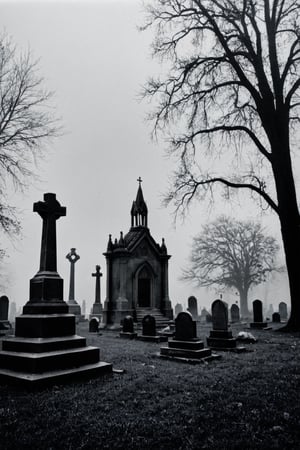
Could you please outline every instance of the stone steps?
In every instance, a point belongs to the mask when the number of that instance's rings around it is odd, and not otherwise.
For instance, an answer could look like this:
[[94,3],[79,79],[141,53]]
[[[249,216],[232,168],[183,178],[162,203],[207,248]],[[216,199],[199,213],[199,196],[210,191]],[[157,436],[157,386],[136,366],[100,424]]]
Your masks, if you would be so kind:
[[141,326],[143,317],[149,314],[152,315],[155,319],[157,328],[163,328],[169,325],[170,321],[170,319],[164,316],[159,309],[145,308],[140,308],[136,310],[138,327]]
[[2,350],[0,356],[0,369],[8,369],[19,372],[26,372],[34,374],[41,373],[53,370],[64,370],[71,369],[85,365],[94,364],[99,362],[99,356],[100,350],[96,347],[88,346],[86,347],[57,351],[33,353],[29,352],[15,352]]
[[86,347],[86,338],[76,335],[72,336],[63,337],[41,338],[36,338],[14,337],[8,338],[3,341],[2,345],[2,349],[6,351],[17,352],[42,353],[46,352],[63,350],[81,347]]
[[76,368],[60,370],[53,370],[41,373],[30,373],[21,371],[17,372],[10,369],[6,369],[0,368],[0,377],[1,381],[12,383],[33,386],[42,386],[59,382],[59,383],[69,381],[71,377],[72,379],[88,377],[88,378],[100,376],[107,374],[112,374],[112,364],[104,362],[96,362],[98,363],[84,365]]

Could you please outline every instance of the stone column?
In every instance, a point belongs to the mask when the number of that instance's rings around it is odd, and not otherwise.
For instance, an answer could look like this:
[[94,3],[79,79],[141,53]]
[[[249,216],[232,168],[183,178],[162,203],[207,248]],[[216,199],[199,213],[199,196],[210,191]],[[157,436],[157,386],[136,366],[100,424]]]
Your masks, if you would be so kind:
[[63,281],[57,272],[56,226],[56,221],[61,217],[66,215],[66,208],[61,206],[54,193],[45,193],[43,201],[36,202],[33,206],[33,211],[38,213],[43,220],[42,229],[42,234],[40,258],[40,268],[38,272],[30,281],[30,287],[29,300],[23,308],[23,314],[61,314],[69,312],[67,305],[63,300]]
[[162,265],[163,263],[163,267],[162,274],[163,280],[162,305],[162,310],[163,314],[167,316],[168,318],[173,319],[173,312],[171,302],[169,296],[168,272],[168,261],[170,257],[169,255],[166,255],[163,260]]
[[71,248],[70,252],[66,255],[66,260],[67,258],[70,263],[70,274],[69,295],[68,305],[69,307],[69,313],[74,314],[77,316],[81,316],[81,310],[80,306],[75,299],[75,264],[80,258],[80,256],[76,253],[76,249],[75,248]]
[[95,301],[93,305],[92,310],[90,317],[90,319],[93,317],[98,317],[100,321],[102,317],[101,291],[101,280],[102,274],[99,269],[101,269],[99,265],[96,265],[96,272],[92,273],[92,277],[96,277],[95,296]]

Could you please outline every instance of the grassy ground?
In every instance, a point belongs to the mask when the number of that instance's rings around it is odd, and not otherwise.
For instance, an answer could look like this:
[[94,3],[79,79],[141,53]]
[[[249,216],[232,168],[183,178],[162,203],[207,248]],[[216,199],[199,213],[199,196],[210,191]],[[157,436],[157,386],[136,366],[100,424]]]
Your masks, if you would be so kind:
[[[4,450],[13,449],[198,449],[300,449],[300,336],[279,333],[274,331],[251,331],[259,339],[255,345],[247,344],[247,353],[222,353],[222,359],[205,364],[191,365],[158,359],[155,355],[161,345],[120,339],[115,332],[103,332],[102,336],[88,335],[86,323],[79,326],[78,334],[88,336],[88,343],[101,347],[101,360],[113,363],[115,369],[125,369],[125,373],[82,382],[31,391],[0,385],[0,448]],[[204,325],[198,333],[204,339],[209,333],[210,326]],[[243,329],[242,325],[233,325],[234,334]]]

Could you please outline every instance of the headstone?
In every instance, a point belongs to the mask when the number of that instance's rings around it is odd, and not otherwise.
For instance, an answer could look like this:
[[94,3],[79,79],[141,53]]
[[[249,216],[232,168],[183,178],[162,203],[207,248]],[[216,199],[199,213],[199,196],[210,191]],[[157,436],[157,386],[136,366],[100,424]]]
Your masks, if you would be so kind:
[[183,340],[183,341],[187,340],[196,339],[197,335],[196,328],[196,323],[197,322],[193,321],[192,315],[188,312],[182,312],[178,314],[178,315],[175,319],[175,339],[178,340]]
[[[223,301],[217,298],[212,304],[212,318],[213,330],[210,331],[210,335],[207,339],[207,345],[212,348],[222,350],[237,350],[236,339],[232,337],[232,332],[228,330],[228,305]],[[238,350],[241,351],[241,348]]]
[[276,323],[280,323],[281,322],[281,318],[279,313],[277,312],[276,312],[272,314],[272,322]]
[[102,316],[102,312],[103,310],[101,302],[101,280],[102,274],[100,270],[102,268],[98,265],[97,264],[95,268],[96,270],[93,274],[92,272],[92,277],[95,277],[95,301],[92,308],[91,315],[91,316],[96,317],[98,317],[101,322]]
[[253,322],[249,324],[251,328],[265,328],[267,327],[267,323],[265,322],[263,322],[263,306],[262,301],[261,301],[257,299],[253,301]]
[[122,330],[120,333],[120,337],[123,338],[132,339],[137,337],[137,333],[134,330],[134,324],[133,317],[129,315],[125,316],[122,322]]
[[258,300],[253,301],[253,321],[256,322],[263,322],[263,306],[261,301],[257,299]]
[[234,323],[239,322],[240,320],[240,313],[239,306],[235,304],[233,304],[230,309],[231,317],[231,322]]
[[188,310],[191,314],[194,320],[196,320],[198,317],[198,312],[197,301],[196,297],[192,296],[191,295],[188,299]]
[[[17,315],[17,307],[16,302],[11,302],[9,309],[9,320],[10,322],[14,322]],[[21,312],[20,313],[21,315]]]
[[196,321],[193,321],[192,315],[188,312],[180,312],[175,320],[175,335],[174,339],[169,339],[168,343],[168,347],[161,347],[160,352],[160,357],[165,358],[179,360],[183,360],[187,362],[191,361],[191,362],[205,358],[210,358],[218,357],[217,355],[213,355],[210,349],[204,347],[204,343],[197,336]]
[[156,321],[155,317],[149,314],[149,315],[144,316],[142,320],[142,335],[137,336],[137,339],[140,340],[159,343],[160,342],[167,341],[168,337],[163,335],[163,334],[158,335],[156,332]]
[[156,334],[156,324],[155,317],[151,315],[147,315],[143,317],[142,322],[142,334],[145,336],[155,336]]
[[9,304],[9,300],[7,296],[1,296],[0,299],[0,321],[8,321],[8,314]]
[[281,319],[286,320],[287,320],[288,316],[287,308],[287,304],[284,302],[280,302],[278,306],[279,310],[279,312]]
[[228,312],[227,305],[221,300],[218,299],[213,302],[212,307],[212,316],[213,330],[220,330],[227,331],[228,329]]
[[46,193],[43,202],[34,203],[34,210],[43,218],[42,242],[41,247],[40,270],[30,282],[30,299],[23,308],[23,315],[16,317],[15,330],[15,336],[3,339],[0,354],[0,379],[33,385],[54,382],[73,376],[83,375],[88,376],[100,375],[104,373],[112,372],[112,364],[99,361],[99,348],[86,345],[86,338],[76,335],[75,316],[68,313],[68,306],[63,300],[63,281],[57,273],[56,252],[56,220],[62,216],[66,215],[66,208],[61,206],[53,193]]
[[97,333],[99,330],[99,323],[100,323],[99,319],[100,318],[94,317],[90,320],[89,325],[89,332],[92,333]]
[[76,300],[75,299],[75,266],[76,262],[80,259],[80,256],[76,253],[76,249],[75,248],[71,248],[70,252],[66,255],[66,260],[67,258],[70,263],[70,273],[69,294],[68,305],[69,309],[69,313],[74,314],[77,316],[77,320],[83,320],[83,317],[81,315],[81,310],[80,306]]
[[181,312],[183,311],[183,306],[181,304],[177,303],[175,306],[175,317]]
[[9,300],[7,296],[1,296],[0,299],[0,335],[4,335],[9,331],[10,331],[12,327],[9,321],[8,320]]

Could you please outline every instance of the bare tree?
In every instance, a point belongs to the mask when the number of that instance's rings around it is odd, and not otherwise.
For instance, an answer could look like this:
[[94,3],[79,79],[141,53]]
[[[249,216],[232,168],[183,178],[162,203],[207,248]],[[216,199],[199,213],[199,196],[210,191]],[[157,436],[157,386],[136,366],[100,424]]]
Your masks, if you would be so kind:
[[50,104],[52,93],[43,88],[43,79],[38,74],[37,61],[33,61],[29,51],[25,54],[19,54],[16,48],[8,37],[4,33],[0,38],[0,227],[8,234],[18,233],[20,229],[20,224],[17,218],[16,211],[12,206],[7,204],[7,185],[12,182],[16,188],[25,188],[32,179],[34,175],[35,162],[43,155],[43,145],[50,139],[59,133],[58,120],[54,117]]
[[174,202],[178,210],[185,210],[193,198],[203,196],[223,185],[227,194],[235,189],[249,191],[277,214],[280,222],[290,288],[291,304],[291,315],[286,329],[300,329],[300,281],[298,265],[300,250],[300,221],[292,165],[291,151],[299,146],[290,131],[299,124],[300,50],[300,10],[298,0],[156,0],[148,8],[148,18],[145,28],[154,27],[156,31],[156,38],[153,43],[153,54],[167,61],[167,74],[158,80],[150,79],[145,88],[145,95],[158,100],[151,117],[154,121],[156,131],[168,131],[170,135],[170,151],[179,159],[179,166],[167,199]]
[[274,263],[279,247],[274,238],[266,235],[261,225],[251,221],[238,221],[227,217],[221,216],[211,223],[204,225],[200,234],[193,238],[192,247],[188,268],[183,271],[183,280],[194,282],[203,287],[218,285],[229,288],[234,288],[238,290],[240,298],[241,315],[245,318],[249,316],[248,305],[248,293],[250,288],[265,281],[270,272],[281,269]]

